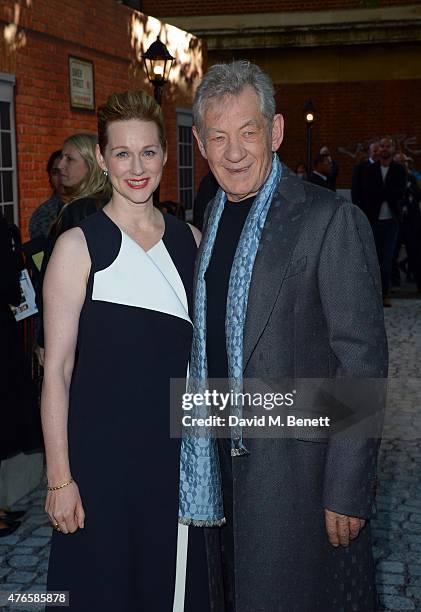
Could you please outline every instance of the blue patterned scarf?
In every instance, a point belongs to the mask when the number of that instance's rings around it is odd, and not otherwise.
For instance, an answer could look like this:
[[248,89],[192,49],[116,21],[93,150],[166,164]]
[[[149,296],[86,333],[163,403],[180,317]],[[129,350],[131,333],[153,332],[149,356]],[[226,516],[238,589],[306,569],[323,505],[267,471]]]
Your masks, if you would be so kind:
[[[243,358],[243,336],[249,290],[254,263],[267,214],[275,191],[281,179],[281,167],[278,157],[274,153],[270,173],[255,199],[248,215],[237,246],[229,280],[225,326],[229,380],[231,390],[235,393],[242,392]],[[219,464],[216,439],[202,431],[199,435],[185,437],[182,441],[180,463],[180,498],[179,519],[181,523],[199,526],[217,526],[225,523],[222,499]],[[225,192],[219,189],[212,208],[203,241],[201,257],[198,267],[194,312],[194,330],[191,355],[189,378],[186,390],[190,393],[203,393],[207,386],[206,336],[206,287],[205,274],[210,261],[220,220],[227,198]],[[241,428],[233,428],[231,434],[232,445],[231,450],[233,456],[248,453],[242,441]],[[191,413],[192,417],[203,416],[203,410],[196,405]],[[231,414],[241,414],[241,406],[231,406]]]

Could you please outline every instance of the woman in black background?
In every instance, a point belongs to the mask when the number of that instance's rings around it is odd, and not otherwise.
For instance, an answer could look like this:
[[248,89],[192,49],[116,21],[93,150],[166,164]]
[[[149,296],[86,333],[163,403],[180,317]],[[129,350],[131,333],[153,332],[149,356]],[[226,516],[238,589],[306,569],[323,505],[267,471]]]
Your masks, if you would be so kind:
[[[18,327],[9,304],[18,306],[21,300],[19,278],[19,263],[18,258],[14,250],[11,231],[5,219],[0,213],[0,369],[0,462],[20,452],[34,450],[42,446],[42,440],[39,415],[34,389],[31,382],[21,345]],[[21,523],[15,521],[24,513],[20,512],[9,512],[0,507],[0,537],[8,535],[17,529]]]

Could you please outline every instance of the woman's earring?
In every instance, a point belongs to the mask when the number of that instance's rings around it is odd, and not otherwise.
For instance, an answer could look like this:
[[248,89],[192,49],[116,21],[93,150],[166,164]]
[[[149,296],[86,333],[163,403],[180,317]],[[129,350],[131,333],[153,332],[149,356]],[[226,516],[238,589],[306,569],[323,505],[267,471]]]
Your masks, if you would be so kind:
[[108,170],[104,169],[106,170],[103,170],[103,174],[107,177],[108,177]]

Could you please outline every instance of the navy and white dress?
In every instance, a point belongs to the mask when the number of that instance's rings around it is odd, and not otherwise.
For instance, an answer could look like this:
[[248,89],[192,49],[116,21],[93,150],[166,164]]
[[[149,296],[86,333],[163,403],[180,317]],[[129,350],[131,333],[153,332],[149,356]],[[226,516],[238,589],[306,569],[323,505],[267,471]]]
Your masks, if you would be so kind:
[[53,533],[48,575],[48,590],[70,590],[70,610],[77,612],[181,612],[206,611],[208,607],[207,574],[202,530],[178,525],[179,440],[170,438],[169,391],[171,378],[185,378],[189,358],[192,334],[191,307],[194,262],[197,249],[190,227],[169,214],[165,216],[165,230],[163,238],[147,252],[117,226],[105,212],[99,210],[78,225],[84,232],[92,264],[79,323],[76,361],[70,391],[68,430],[70,468],[78,486],[86,515],[85,527],[72,534]]

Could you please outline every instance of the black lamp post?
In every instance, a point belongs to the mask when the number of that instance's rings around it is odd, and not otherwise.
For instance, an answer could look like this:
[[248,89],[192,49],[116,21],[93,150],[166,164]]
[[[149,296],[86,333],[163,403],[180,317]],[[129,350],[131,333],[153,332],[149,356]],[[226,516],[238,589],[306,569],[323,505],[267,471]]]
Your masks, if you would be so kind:
[[163,42],[159,40],[159,35],[156,41],[150,45],[149,49],[144,53],[142,57],[149,81],[151,82],[154,88],[154,96],[159,105],[162,99],[162,87],[168,82],[170,72],[174,59]]
[[305,103],[304,108],[304,116],[306,124],[307,151],[307,171],[309,177],[312,170],[312,129],[315,118],[315,108],[311,100],[310,100]]
[[[163,42],[157,36],[157,40],[151,44],[147,51],[143,54],[142,58],[144,63],[148,78],[154,88],[154,97],[157,103],[161,106],[162,98],[162,87],[168,82],[170,72],[174,59]],[[160,189],[159,184],[153,195],[154,204],[158,206],[160,199]]]

